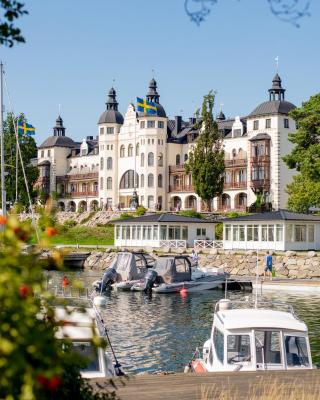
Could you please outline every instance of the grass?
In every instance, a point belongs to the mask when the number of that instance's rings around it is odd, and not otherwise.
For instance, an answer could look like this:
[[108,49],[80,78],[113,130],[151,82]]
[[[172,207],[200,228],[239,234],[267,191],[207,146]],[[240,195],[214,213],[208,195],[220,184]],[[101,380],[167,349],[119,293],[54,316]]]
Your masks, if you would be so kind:
[[113,226],[94,227],[90,227],[78,225],[67,229],[59,229],[57,235],[52,238],[51,243],[55,245],[62,244],[68,244],[91,245],[114,245],[114,230]]

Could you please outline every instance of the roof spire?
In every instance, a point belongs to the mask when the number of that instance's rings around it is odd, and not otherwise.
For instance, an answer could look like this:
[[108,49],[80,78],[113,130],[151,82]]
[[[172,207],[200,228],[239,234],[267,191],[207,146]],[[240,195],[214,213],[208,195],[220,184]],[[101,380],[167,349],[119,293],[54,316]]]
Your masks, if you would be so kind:
[[269,89],[269,100],[272,101],[284,101],[285,99],[285,90],[282,86],[281,82],[282,82],[280,77],[277,72],[272,81],[272,88]]
[[118,111],[118,103],[116,99],[116,92],[114,88],[112,87],[109,91],[108,95],[108,99],[106,103],[107,109],[108,110],[113,110]]
[[155,79],[153,77],[149,84],[149,90],[146,97],[147,99],[147,101],[158,103],[159,103],[159,100],[160,96],[157,91],[157,83]]
[[221,121],[226,119],[225,115],[222,110],[224,105],[223,103],[220,103],[220,111],[217,116],[216,119],[216,120]]
[[54,136],[65,136],[65,132],[66,128],[64,127],[62,118],[61,117],[59,112],[59,115],[57,119],[56,120],[56,125],[53,129]]

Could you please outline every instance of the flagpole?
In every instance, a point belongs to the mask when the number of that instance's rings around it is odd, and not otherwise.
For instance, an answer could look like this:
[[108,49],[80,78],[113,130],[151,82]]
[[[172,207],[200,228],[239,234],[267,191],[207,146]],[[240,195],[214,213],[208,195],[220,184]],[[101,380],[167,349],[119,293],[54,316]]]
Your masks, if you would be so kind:
[[16,183],[15,181],[16,185],[15,190],[16,191],[15,196],[15,203],[19,202],[18,201],[18,168],[19,164],[18,151],[18,138],[16,141]]
[[3,120],[3,68],[3,64],[1,60],[0,65],[0,109],[1,107],[0,114],[0,136],[1,158],[1,197],[2,211],[2,215],[5,216],[6,214],[6,201],[5,180],[5,176],[4,155],[4,141]]

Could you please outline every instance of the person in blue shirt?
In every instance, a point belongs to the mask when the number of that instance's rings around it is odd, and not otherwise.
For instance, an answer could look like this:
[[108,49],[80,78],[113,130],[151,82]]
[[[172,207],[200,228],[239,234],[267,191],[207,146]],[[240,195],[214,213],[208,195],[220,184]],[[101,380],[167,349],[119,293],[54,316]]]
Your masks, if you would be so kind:
[[264,277],[266,277],[266,275],[269,275],[272,280],[272,265],[273,261],[271,253],[268,251],[266,256],[265,258],[265,262]]

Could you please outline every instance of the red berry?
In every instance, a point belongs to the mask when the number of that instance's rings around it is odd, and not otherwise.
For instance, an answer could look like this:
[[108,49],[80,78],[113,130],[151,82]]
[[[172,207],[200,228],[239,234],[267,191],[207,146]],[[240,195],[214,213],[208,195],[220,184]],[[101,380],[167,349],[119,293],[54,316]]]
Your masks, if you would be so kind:
[[7,222],[7,218],[4,216],[0,215],[0,225],[5,225]]
[[48,389],[54,391],[52,390],[56,390],[59,385],[61,384],[61,380],[59,376],[53,376],[53,377],[49,379],[47,385]]
[[37,380],[40,385],[44,387],[46,387],[48,379],[47,381],[47,379],[44,375],[40,374],[37,376]]
[[26,298],[29,294],[30,293],[30,289],[28,285],[24,284],[22,284],[19,289],[19,293],[22,298]]
[[56,235],[57,231],[54,227],[47,227],[45,231],[45,233],[48,237],[52,237],[52,236]]

